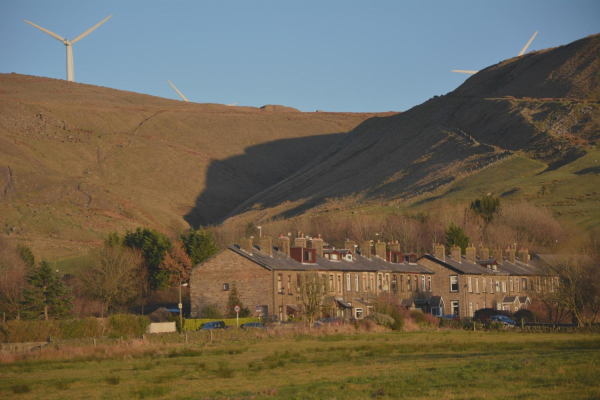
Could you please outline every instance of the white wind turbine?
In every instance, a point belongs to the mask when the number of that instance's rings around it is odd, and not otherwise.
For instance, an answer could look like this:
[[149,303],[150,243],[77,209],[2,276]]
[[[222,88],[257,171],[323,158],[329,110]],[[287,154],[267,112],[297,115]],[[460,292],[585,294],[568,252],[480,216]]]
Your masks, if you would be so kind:
[[67,70],[67,81],[74,82],[74,67],[73,58],[72,45],[83,38],[89,34],[113,16],[112,14],[100,22],[84,32],[72,40],[65,39],[58,35],[29,21],[25,20],[24,21],[29,24],[35,27],[51,36],[60,41],[66,46]]
[[[537,30],[519,53],[518,56],[522,56],[530,45],[536,36],[538,32]],[[468,70],[452,70],[452,72],[459,73],[471,74],[475,74],[480,71]]]
[[[170,80],[167,80],[167,81],[170,85],[178,94],[182,99],[185,102],[189,102],[189,101],[177,88]],[[229,104],[226,104],[226,106],[236,106],[239,104],[237,103],[233,103]]]

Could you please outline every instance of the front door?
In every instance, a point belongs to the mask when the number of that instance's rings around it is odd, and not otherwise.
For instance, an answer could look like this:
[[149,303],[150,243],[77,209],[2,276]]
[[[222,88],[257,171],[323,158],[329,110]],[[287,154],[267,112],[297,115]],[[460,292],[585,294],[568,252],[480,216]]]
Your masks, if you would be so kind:
[[262,306],[261,307],[262,311],[262,315],[263,321],[267,321],[268,315],[268,306],[264,305]]

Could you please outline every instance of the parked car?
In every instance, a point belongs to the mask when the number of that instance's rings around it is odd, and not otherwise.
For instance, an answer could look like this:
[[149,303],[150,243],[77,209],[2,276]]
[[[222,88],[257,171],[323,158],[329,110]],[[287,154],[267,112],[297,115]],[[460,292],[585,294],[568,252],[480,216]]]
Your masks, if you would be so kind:
[[253,322],[249,323],[246,323],[241,326],[242,329],[267,329],[267,328],[263,323],[259,322]]
[[458,315],[454,314],[446,314],[448,315],[443,315],[442,318],[450,320],[459,321],[460,321],[460,319]]
[[504,324],[502,325],[510,326],[514,326],[515,322],[511,319],[508,317],[504,315],[495,315],[490,317],[490,323],[498,322]]
[[213,322],[208,322],[202,325],[201,330],[205,330],[224,329],[222,330],[227,329],[227,328],[224,321],[211,321]]
[[320,322],[319,323],[318,321],[314,323],[314,328],[323,328],[324,326],[324,324]]

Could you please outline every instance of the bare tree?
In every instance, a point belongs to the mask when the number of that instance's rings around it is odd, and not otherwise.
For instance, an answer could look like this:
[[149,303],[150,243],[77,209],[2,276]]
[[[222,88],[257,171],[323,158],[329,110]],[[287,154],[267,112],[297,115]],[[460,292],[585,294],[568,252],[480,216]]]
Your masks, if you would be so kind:
[[323,298],[326,292],[325,285],[326,284],[325,277],[320,275],[314,271],[302,272],[298,274],[298,293],[303,309],[303,319],[311,326],[320,314],[322,308]]
[[104,310],[108,312],[111,307],[118,306],[124,306],[129,304],[140,296],[141,289],[139,282],[139,277],[142,271],[143,259],[139,252],[125,247],[108,245],[105,244],[100,250],[95,260],[90,266],[80,277],[83,286],[88,296],[103,302],[102,316],[104,316]]
[[2,319],[9,318],[19,319],[20,315],[21,305],[23,300],[22,289],[25,285],[26,265],[22,258],[19,255],[17,248],[4,239],[0,238],[0,311]]

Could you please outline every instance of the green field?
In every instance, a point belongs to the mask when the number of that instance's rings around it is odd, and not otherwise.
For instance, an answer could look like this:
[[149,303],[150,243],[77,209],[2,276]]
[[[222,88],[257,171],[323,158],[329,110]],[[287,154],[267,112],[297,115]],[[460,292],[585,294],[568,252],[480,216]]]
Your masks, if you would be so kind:
[[591,334],[527,334],[515,332],[493,332],[431,331],[431,332],[338,334],[288,337],[249,335],[234,341],[159,347],[151,343],[129,352],[100,347],[94,353],[69,359],[49,359],[0,364],[0,398],[239,398],[344,399],[369,398],[557,398],[600,398],[600,336]]

